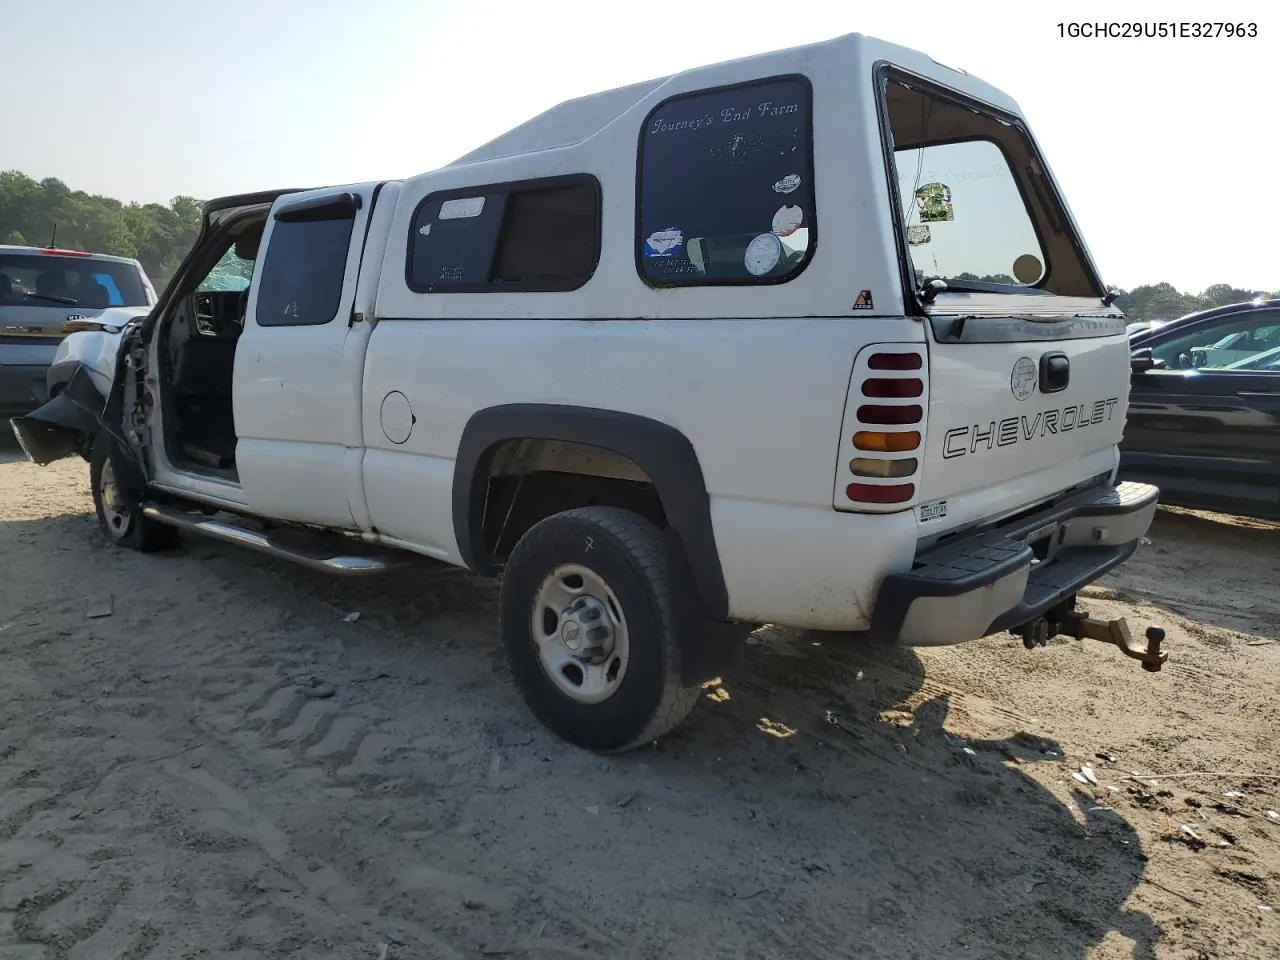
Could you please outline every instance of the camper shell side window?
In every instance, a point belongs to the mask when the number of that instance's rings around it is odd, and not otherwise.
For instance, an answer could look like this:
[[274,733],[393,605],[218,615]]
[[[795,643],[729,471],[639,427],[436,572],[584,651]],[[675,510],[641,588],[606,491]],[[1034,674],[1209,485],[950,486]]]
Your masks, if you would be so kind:
[[602,190],[595,176],[583,174],[435,192],[422,199],[411,220],[406,265],[407,286],[416,293],[572,291],[584,285],[594,273],[600,257]]
[[656,287],[779,284],[798,277],[812,258],[817,240],[813,167],[812,90],[807,77],[787,75],[678,95],[659,104],[646,118],[640,134],[638,153],[636,263],[643,281]]

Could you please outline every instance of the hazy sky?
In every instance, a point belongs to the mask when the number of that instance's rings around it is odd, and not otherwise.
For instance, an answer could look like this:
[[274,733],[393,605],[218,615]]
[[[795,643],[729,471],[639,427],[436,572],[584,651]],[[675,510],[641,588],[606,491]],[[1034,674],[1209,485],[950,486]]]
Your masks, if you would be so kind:
[[[0,54],[7,90],[0,134],[0,168],[60,178],[75,188],[140,201],[409,176],[439,166],[563,99],[722,60],[856,31],[911,46],[1000,86],[1021,103],[1108,282],[1126,287],[1164,279],[1191,291],[1215,282],[1280,290],[1280,243],[1272,232],[1279,133],[1275,104],[1280,17],[1259,0],[1071,5],[1000,2],[819,3],[808,0],[653,0],[647,3],[563,0],[0,0]],[[1058,35],[1061,21],[1196,21],[1208,16],[1259,24],[1253,39],[1075,39]]]

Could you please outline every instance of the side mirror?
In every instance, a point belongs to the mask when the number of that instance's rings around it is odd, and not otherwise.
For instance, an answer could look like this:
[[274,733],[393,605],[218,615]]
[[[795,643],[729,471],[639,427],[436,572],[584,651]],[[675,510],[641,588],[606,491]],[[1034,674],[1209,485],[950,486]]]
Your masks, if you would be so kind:
[[1131,352],[1131,371],[1135,374],[1140,374],[1148,372],[1156,367],[1157,363],[1150,348],[1139,348]]

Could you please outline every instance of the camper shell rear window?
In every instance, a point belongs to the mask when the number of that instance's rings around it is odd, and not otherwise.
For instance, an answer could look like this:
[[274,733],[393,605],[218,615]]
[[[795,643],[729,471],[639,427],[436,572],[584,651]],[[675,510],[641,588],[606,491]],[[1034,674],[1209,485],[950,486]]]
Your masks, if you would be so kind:
[[661,103],[646,117],[639,141],[636,261],[641,277],[652,286],[750,285],[783,283],[802,273],[812,257],[817,240],[813,170],[811,84],[801,75],[789,75],[679,95]]

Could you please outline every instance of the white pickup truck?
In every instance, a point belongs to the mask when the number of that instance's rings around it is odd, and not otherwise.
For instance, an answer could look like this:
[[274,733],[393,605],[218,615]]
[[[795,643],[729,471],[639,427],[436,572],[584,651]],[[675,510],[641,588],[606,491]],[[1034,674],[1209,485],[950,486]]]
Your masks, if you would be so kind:
[[1030,648],[1060,634],[1110,640],[1154,671],[1167,654],[1074,608],[1076,591],[1129,558],[1153,520],[1158,489],[1114,482],[1130,385],[1126,329],[1015,102],[981,81],[908,50],[857,35],[698,69],[560,104],[448,166],[408,180],[237,196],[208,203],[201,236],[155,308],[123,330],[70,336],[50,373],[51,403],[13,425],[32,461],[85,455],[101,525],[116,542],[145,551],[172,544],[178,530],[196,530],[341,574],[377,573],[408,553],[502,577],[501,630],[515,679],[534,714],[565,739],[596,750],[619,750],[655,739],[687,716],[703,684],[734,665],[750,626],[768,622],[916,645],[953,644],[1011,630]]

